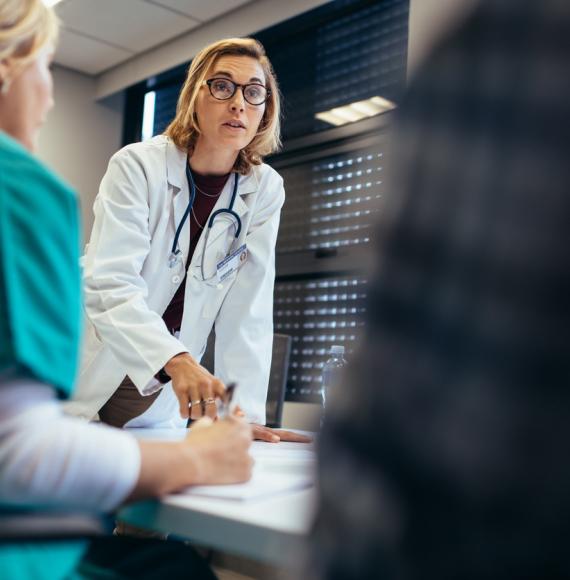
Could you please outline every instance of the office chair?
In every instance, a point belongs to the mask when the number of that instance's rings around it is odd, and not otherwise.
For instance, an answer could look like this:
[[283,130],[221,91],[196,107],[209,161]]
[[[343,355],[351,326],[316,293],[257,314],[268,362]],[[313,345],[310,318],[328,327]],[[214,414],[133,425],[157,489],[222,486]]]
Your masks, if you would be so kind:
[[274,334],[270,375],[266,405],[266,422],[267,426],[277,428],[281,427],[283,409],[285,397],[289,366],[292,342],[292,337],[287,335],[279,334]]
[[[270,427],[281,427],[283,408],[288,374],[289,362],[291,350],[292,339],[289,335],[274,334],[270,375],[266,405],[266,424]],[[214,374],[214,355],[215,333],[213,329],[208,339],[207,346],[201,361],[202,366]]]

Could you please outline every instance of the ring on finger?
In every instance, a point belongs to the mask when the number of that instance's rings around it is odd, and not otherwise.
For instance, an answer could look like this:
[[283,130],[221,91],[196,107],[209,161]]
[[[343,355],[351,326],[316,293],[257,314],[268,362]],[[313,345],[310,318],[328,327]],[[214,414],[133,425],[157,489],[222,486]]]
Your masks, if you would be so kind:
[[198,399],[190,402],[190,407],[197,406],[202,403],[202,399]]
[[211,397],[208,398],[204,400],[204,401],[206,405],[216,404],[215,403],[215,398]]

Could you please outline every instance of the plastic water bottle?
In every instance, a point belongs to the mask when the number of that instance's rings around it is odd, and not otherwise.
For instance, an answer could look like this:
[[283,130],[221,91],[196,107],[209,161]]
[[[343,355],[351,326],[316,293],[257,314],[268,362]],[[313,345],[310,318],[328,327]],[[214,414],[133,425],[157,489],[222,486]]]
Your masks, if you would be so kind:
[[321,425],[323,424],[325,413],[327,397],[331,394],[339,384],[340,376],[345,365],[346,365],[346,361],[343,357],[345,350],[344,346],[335,345],[330,348],[330,357],[325,363],[322,370],[322,379],[321,390],[322,406]]

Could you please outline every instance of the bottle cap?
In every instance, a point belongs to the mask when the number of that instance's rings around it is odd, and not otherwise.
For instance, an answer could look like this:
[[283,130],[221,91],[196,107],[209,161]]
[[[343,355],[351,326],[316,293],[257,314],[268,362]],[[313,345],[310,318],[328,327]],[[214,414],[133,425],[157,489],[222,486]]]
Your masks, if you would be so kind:
[[330,350],[330,354],[344,354],[345,350],[344,346],[337,345],[333,345]]

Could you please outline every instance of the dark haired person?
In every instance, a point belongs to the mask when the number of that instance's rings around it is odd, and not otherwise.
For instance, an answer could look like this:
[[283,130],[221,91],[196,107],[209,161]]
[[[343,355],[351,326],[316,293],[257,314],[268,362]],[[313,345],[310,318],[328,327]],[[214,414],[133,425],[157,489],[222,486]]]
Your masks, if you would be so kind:
[[314,576],[329,579],[437,580],[569,578],[570,468],[568,457],[570,427],[570,3],[557,0],[492,0],[482,2],[465,24],[440,44],[414,79],[400,111],[397,178],[391,189],[393,198],[378,233],[378,273],[370,288],[367,332],[346,385],[328,414],[320,451],[320,504],[313,545]]

